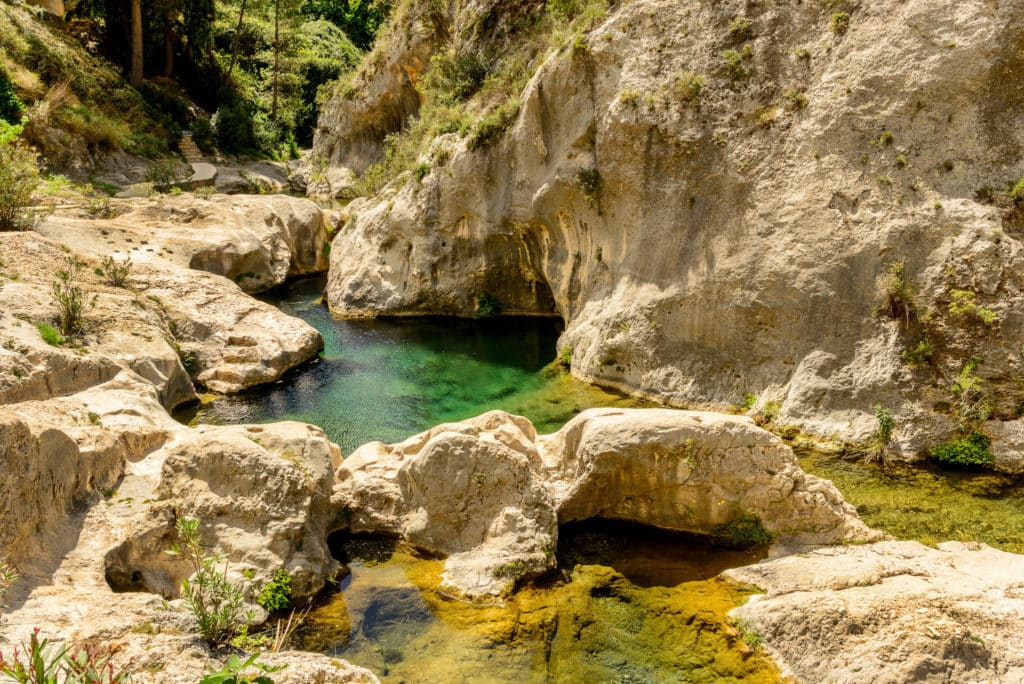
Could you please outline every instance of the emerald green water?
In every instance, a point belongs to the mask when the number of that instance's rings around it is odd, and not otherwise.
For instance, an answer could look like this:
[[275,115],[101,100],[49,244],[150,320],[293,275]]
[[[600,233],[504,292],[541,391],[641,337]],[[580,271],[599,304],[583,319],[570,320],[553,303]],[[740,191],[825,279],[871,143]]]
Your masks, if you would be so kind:
[[297,370],[271,386],[240,395],[221,398],[200,409],[194,419],[204,423],[229,424],[296,420],[318,425],[348,453],[361,444],[375,440],[396,442],[443,422],[461,420],[492,409],[501,409],[530,418],[541,433],[557,430],[577,412],[595,406],[644,406],[644,402],[605,391],[575,380],[554,362],[561,322],[545,318],[500,319],[483,321],[446,319],[338,320],[320,303],[323,278],[301,279],[264,299],[289,314],[300,317],[320,331],[326,343],[320,359]]

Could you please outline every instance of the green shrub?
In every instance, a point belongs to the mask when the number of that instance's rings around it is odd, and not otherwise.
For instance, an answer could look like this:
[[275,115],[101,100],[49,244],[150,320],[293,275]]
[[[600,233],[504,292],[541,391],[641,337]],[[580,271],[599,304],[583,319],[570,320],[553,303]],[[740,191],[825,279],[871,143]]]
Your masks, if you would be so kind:
[[497,317],[503,312],[504,306],[498,298],[486,292],[478,298],[476,311],[474,313],[474,317],[480,319]]
[[703,75],[695,73],[691,71],[687,71],[675,76],[673,80],[672,91],[676,98],[683,102],[694,103],[698,103],[703,91],[706,83],[706,79]]
[[418,182],[422,182],[422,181],[430,172],[431,167],[429,163],[420,162],[422,163],[418,163],[415,169],[415,176]]
[[236,95],[228,95],[214,115],[213,123],[216,133],[216,144],[221,151],[231,154],[238,154],[256,151],[257,146],[256,135],[254,128],[255,105]]
[[1024,204],[1024,176],[1015,182],[1011,181],[1008,193],[1011,199],[1012,199],[1019,204]]
[[14,648],[9,657],[0,654],[0,675],[5,676],[4,680],[21,684],[117,684],[131,681],[127,671],[115,671],[110,661],[110,654],[101,652],[98,648],[89,646],[70,653],[66,644],[52,644],[46,639],[40,639],[38,627],[31,633],[28,643]]
[[907,326],[916,315],[917,299],[917,288],[906,272],[905,263],[901,260],[887,263],[879,277],[876,285],[880,301],[876,309],[876,314],[898,320],[903,320]]
[[515,99],[504,103],[490,112],[478,122],[468,143],[469,149],[476,150],[490,146],[499,141],[513,124],[518,114],[520,103]]
[[784,94],[791,108],[795,110],[800,110],[805,109],[808,105],[808,99],[804,93],[794,89],[790,89]]
[[65,342],[65,338],[60,333],[57,329],[50,325],[45,323],[38,323],[37,328],[43,340],[48,344],[52,346],[60,346]]
[[753,66],[748,63],[753,54],[749,45],[744,45],[742,50],[728,49],[722,52],[720,56],[724,63],[724,68],[729,78],[735,81],[746,79],[753,75]]
[[850,18],[848,14],[844,12],[838,12],[831,15],[830,23],[829,26],[831,31],[838,36],[842,36],[848,31],[850,23]]
[[74,338],[83,331],[85,310],[92,306],[94,302],[87,302],[85,292],[77,283],[81,264],[73,257],[66,257],[63,269],[58,269],[56,278],[51,284],[51,291],[59,312],[59,330],[65,338]]
[[891,441],[894,424],[891,411],[877,403],[874,408],[877,426],[867,446],[865,453],[865,460],[869,462],[875,461],[886,462],[889,452],[888,448]]
[[166,553],[185,558],[193,570],[192,578],[183,582],[181,590],[185,604],[197,622],[201,637],[212,645],[227,643],[250,616],[243,613],[244,600],[241,587],[227,576],[227,564],[219,554],[207,555],[205,547],[201,544],[200,521],[194,518],[179,518],[176,523],[178,542]]
[[123,288],[127,286],[127,281],[131,271],[132,262],[129,256],[120,261],[116,260],[111,256],[106,256],[102,262],[102,266],[96,269],[97,275],[104,277],[110,286]]
[[159,160],[150,165],[146,172],[145,180],[153,184],[158,187],[165,187],[169,185],[176,179],[177,173],[177,166],[174,161],[165,159]]
[[745,392],[739,405],[740,408],[745,412],[749,411],[754,408],[757,402],[757,396],[751,392]]
[[904,349],[901,355],[904,361],[911,365],[926,365],[932,362],[934,353],[932,345],[930,341],[926,336],[922,336],[914,346]]
[[212,154],[214,150],[216,132],[209,119],[196,119],[191,126],[191,132],[193,140],[199,149],[206,154]]
[[964,319],[971,319],[988,326],[993,325],[997,320],[997,315],[989,309],[977,304],[976,299],[976,293],[971,291],[954,289],[950,291],[950,302],[948,308],[950,315]]
[[479,90],[488,74],[487,64],[475,51],[459,52],[454,49],[449,49],[433,55],[430,65],[423,79],[423,87],[432,96],[440,101],[453,102],[460,102],[469,98]]
[[753,35],[753,28],[751,23],[746,17],[738,16],[731,20],[728,26],[728,32],[730,37],[737,41],[744,41],[750,39]]
[[943,466],[966,469],[972,469],[983,468],[992,464],[995,459],[990,450],[991,440],[985,435],[977,431],[973,431],[965,436],[934,447],[929,451],[934,459]]
[[883,131],[880,135],[877,141],[879,145],[886,147],[891,147],[894,142],[894,134],[890,131]]
[[762,521],[755,516],[744,515],[729,522],[716,526],[712,530],[712,535],[730,546],[747,547],[770,543],[774,537],[764,528]]
[[271,580],[264,586],[257,599],[257,603],[270,613],[286,609],[291,605],[291,576],[285,569],[278,569]]
[[15,93],[14,86],[4,70],[0,69],[0,119],[10,124],[17,124],[21,121],[24,109],[24,105]]
[[572,358],[574,350],[573,346],[565,346],[560,350],[559,357],[559,364],[565,367],[571,367]]
[[953,402],[953,411],[959,419],[962,430],[967,431],[979,425],[989,418],[991,411],[990,401],[984,386],[984,382],[977,370],[981,364],[981,359],[976,357],[967,360],[949,389]]
[[0,121],[0,231],[24,230],[31,227],[32,218],[25,210],[32,204],[32,195],[38,186],[40,181],[36,153],[16,139],[21,132],[21,126],[10,126]]

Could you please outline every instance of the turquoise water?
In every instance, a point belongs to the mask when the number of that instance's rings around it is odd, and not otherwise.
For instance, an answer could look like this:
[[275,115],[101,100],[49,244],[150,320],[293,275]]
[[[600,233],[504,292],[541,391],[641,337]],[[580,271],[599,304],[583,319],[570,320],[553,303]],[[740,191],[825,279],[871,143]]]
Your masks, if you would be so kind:
[[529,318],[485,320],[427,319],[336,320],[320,302],[323,278],[310,278],[295,282],[264,299],[289,314],[300,317],[322,332],[326,344],[321,357],[268,387],[241,395],[221,398],[200,409],[195,417],[200,422],[219,424],[297,420],[318,425],[348,453],[367,441],[395,442],[443,422],[464,419],[494,408],[528,416],[542,433],[556,430],[580,410],[594,406],[643,406],[643,402],[601,390],[575,380],[554,362],[561,322],[553,318]]

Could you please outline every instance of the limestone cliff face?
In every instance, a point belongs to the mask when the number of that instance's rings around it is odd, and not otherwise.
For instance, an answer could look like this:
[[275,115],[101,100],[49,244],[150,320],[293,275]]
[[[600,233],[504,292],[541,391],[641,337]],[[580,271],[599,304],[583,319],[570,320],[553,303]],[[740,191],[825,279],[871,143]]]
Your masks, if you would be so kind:
[[[575,376],[673,402],[736,403],[746,391],[782,402],[780,419],[822,433],[862,439],[875,430],[874,405],[890,406],[896,414],[898,447],[911,454],[952,433],[950,383],[973,357],[992,397],[1005,397],[1022,372],[1018,343],[1024,328],[1020,206],[1007,195],[1008,180],[1024,176],[1024,92],[1019,79],[1024,59],[1024,3],[938,0],[845,2],[826,9],[819,3],[727,3],[639,0],[611,6],[605,19],[541,60],[521,95],[517,117],[496,143],[478,146],[456,132],[440,136],[420,157],[418,173],[399,176],[374,197],[351,203],[351,219],[335,240],[327,295],[333,311],[343,315],[471,314],[484,294],[500,299],[506,311],[560,315],[568,324],[560,344],[571,349]],[[355,83],[370,94],[328,107],[314,153],[359,172],[383,146],[360,122],[380,112],[383,91],[396,98],[410,87],[399,66],[368,65]],[[914,312],[905,319],[879,316],[877,280],[890,263],[901,261],[916,295]],[[389,60],[419,65],[436,42],[399,43]],[[957,290],[996,315],[991,325],[953,305]],[[910,365],[904,352],[928,337],[932,363]],[[456,13],[451,25],[465,25],[494,9],[475,5]],[[1001,398],[992,408],[1005,420],[1017,415]],[[690,74],[703,77],[699,95]]]

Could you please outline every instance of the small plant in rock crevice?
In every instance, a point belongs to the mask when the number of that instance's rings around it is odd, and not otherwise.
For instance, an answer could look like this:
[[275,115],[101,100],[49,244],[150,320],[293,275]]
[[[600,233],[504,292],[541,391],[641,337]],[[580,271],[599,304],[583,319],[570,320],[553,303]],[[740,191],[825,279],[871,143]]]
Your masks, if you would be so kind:
[[576,173],[575,181],[589,202],[592,204],[596,203],[599,197],[602,186],[602,179],[599,170],[596,168],[582,169]]
[[831,32],[837,36],[842,36],[846,34],[850,25],[850,15],[844,12],[838,12],[831,15],[829,26]]
[[760,518],[752,515],[742,515],[729,522],[715,526],[712,530],[712,536],[727,545],[742,548],[767,544],[772,541],[773,535],[766,530]]
[[192,578],[183,582],[181,590],[185,605],[196,620],[201,637],[211,645],[217,645],[229,642],[242,625],[248,622],[252,616],[244,610],[244,599],[241,587],[228,577],[228,563],[220,554],[208,555],[201,542],[200,521],[195,518],[178,518],[175,527],[179,540],[166,553],[185,559],[193,571]]
[[723,62],[723,68],[731,80],[738,81],[749,78],[753,75],[754,70],[752,65],[749,62],[752,56],[752,51],[749,45],[744,45],[742,50],[730,49],[723,51],[720,55]]
[[559,357],[559,364],[565,367],[571,367],[572,360],[574,349],[572,346],[565,346],[560,350]]
[[122,288],[127,287],[127,281],[132,268],[132,262],[130,257],[127,257],[123,260],[115,260],[112,255],[104,258],[101,266],[96,269],[96,274],[105,278],[108,285]]
[[976,303],[976,293],[966,290],[952,289],[949,294],[950,298],[948,309],[950,315],[958,318],[975,321],[987,326],[995,324],[998,318],[995,312]]
[[72,338],[84,331],[84,312],[95,304],[95,296],[88,302],[85,291],[79,286],[78,281],[81,265],[75,257],[67,257],[63,268],[58,270],[56,278],[51,284],[51,291],[59,312],[59,320],[58,327],[62,335],[66,338]]
[[915,319],[917,304],[917,287],[906,272],[905,261],[899,260],[887,263],[877,281],[877,287],[879,302],[875,314],[902,321],[907,327]]
[[[266,675],[282,670],[285,666],[271,666],[258,661],[260,653],[254,653],[243,662],[239,656],[234,654],[230,656],[221,670],[205,675],[198,684],[274,684],[273,680]],[[252,673],[248,672],[250,669],[256,671]]]
[[874,408],[877,426],[875,431],[869,440],[864,451],[864,461],[869,462],[879,462],[886,465],[889,458],[889,446],[894,428],[894,422],[891,411],[877,403]]

